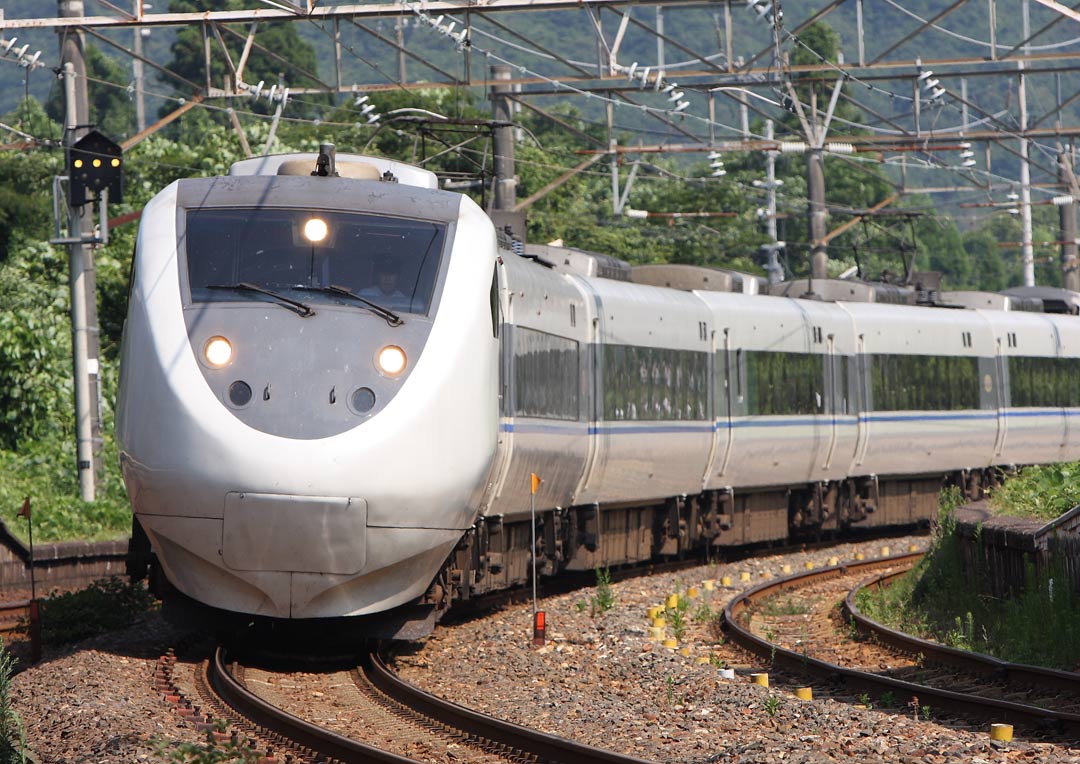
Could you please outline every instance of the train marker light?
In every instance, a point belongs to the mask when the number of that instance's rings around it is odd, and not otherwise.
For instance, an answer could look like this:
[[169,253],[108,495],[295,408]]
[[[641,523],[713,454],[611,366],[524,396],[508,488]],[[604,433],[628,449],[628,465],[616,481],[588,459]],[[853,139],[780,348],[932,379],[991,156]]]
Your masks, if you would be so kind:
[[232,352],[232,346],[226,338],[217,336],[210,339],[207,343],[204,349],[204,357],[209,364],[216,367],[220,367],[226,364],[231,360]]

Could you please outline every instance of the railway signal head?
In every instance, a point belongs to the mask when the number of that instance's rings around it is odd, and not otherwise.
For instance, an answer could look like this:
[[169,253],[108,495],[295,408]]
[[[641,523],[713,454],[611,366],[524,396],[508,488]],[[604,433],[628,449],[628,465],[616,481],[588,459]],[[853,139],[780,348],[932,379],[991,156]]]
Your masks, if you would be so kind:
[[121,147],[97,131],[91,131],[68,149],[69,203],[73,206],[82,206],[92,198],[99,198],[103,189],[107,189],[110,202],[122,202],[123,188],[123,160]]

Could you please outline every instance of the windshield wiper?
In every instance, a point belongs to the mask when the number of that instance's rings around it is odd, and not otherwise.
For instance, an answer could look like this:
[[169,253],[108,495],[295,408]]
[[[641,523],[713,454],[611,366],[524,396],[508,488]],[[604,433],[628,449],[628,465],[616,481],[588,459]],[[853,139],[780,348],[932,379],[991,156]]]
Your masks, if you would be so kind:
[[243,291],[249,291],[267,295],[276,299],[285,307],[296,312],[300,316],[305,318],[315,315],[315,311],[305,303],[292,299],[272,290],[247,282],[239,282],[232,284],[217,284],[207,285],[206,288],[211,289]]
[[363,303],[379,316],[385,319],[389,326],[396,327],[401,325],[405,322],[398,314],[344,287],[336,285],[328,285],[324,286],[306,286],[301,288],[310,291],[328,292],[349,297]]

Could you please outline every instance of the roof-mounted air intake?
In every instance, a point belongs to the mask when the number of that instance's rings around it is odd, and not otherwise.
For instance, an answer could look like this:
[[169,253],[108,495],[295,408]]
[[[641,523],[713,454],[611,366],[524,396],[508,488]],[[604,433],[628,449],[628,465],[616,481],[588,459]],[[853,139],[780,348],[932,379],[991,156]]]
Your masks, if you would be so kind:
[[694,290],[751,294],[756,294],[766,291],[766,280],[760,277],[732,270],[682,264],[655,264],[632,267],[632,282],[640,284],[665,287],[687,291]]
[[568,247],[549,245],[526,244],[524,248],[524,256],[540,259],[557,271],[588,277],[598,277],[621,281],[631,281],[631,268],[628,263],[608,255],[599,254]]

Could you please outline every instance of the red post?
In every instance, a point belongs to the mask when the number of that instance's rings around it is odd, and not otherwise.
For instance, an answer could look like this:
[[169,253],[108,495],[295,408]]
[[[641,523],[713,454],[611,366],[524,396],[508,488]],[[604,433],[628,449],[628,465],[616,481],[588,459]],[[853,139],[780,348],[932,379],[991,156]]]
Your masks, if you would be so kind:
[[31,599],[29,606],[29,631],[31,646],[31,662],[36,663],[41,659],[42,649],[41,621],[40,614],[40,602],[36,599]]
[[534,615],[533,645],[540,647],[544,646],[546,633],[545,615],[545,611],[536,611]]

